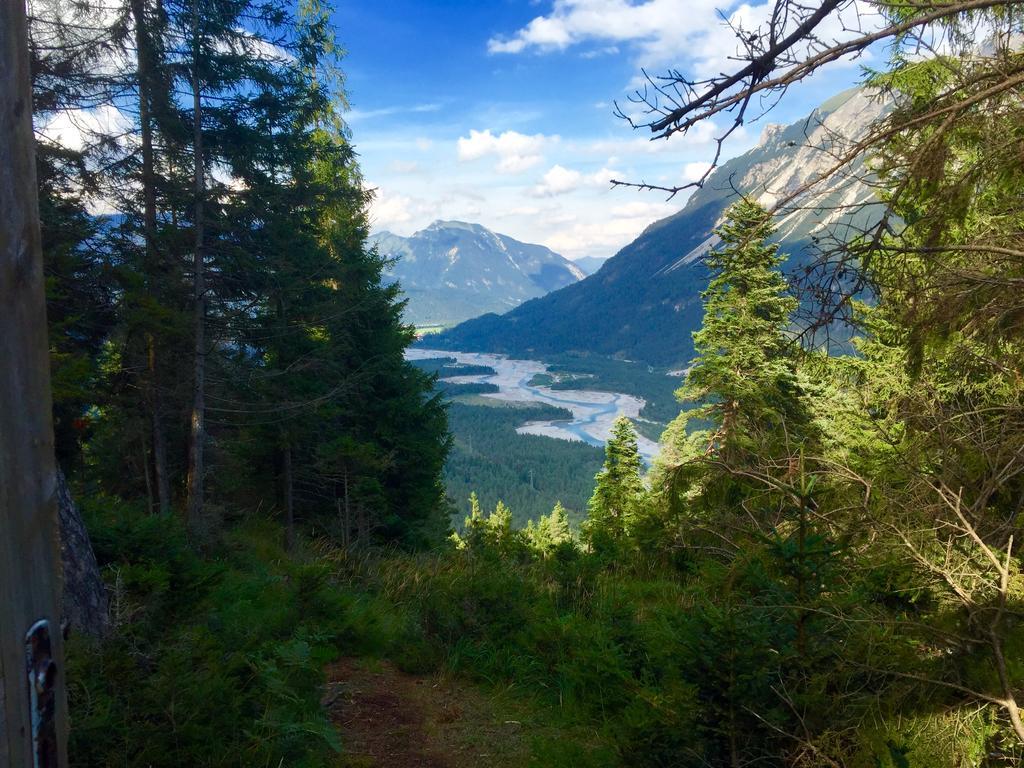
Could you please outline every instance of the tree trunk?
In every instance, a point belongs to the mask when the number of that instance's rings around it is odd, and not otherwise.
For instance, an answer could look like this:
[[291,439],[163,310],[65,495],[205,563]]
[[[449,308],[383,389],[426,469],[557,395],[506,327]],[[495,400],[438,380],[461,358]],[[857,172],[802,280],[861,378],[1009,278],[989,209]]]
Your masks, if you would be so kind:
[[[162,273],[157,252],[157,220],[153,140],[152,87],[155,66],[154,55],[145,10],[145,0],[131,0],[131,11],[134,23],[137,54],[137,76],[139,92],[139,117],[141,133],[143,220],[145,247],[145,274],[148,281],[150,295],[155,296],[157,291],[153,281],[158,281]],[[148,395],[152,433],[153,462],[159,512],[166,513],[170,508],[170,482],[167,464],[166,440],[163,422],[163,399],[159,377],[157,343],[153,333],[148,333],[147,338]]]
[[98,638],[105,634],[109,626],[109,602],[107,593],[85,524],[71,494],[63,473],[57,469],[57,494],[60,529],[63,576],[62,617],[75,631]]
[[171,504],[170,479],[167,458],[166,437],[162,419],[163,407],[163,399],[159,381],[157,377],[155,359],[150,362],[150,371],[152,391],[151,409],[153,465],[156,482],[158,509],[160,513],[170,512]]
[[[66,765],[67,714],[62,639],[59,628],[60,562],[50,376],[32,119],[32,100],[25,5],[21,0],[0,1],[0,768]],[[36,682],[30,685],[27,663]]]
[[195,184],[194,225],[195,237],[194,260],[194,370],[193,399],[190,427],[189,468],[187,486],[187,524],[194,531],[199,525],[203,515],[204,487],[205,401],[205,364],[206,350],[205,327],[206,301],[204,251],[204,222],[205,166],[203,149],[201,87],[199,68],[200,53],[199,42],[199,17],[197,0],[192,1],[193,55],[191,79],[194,117],[194,172]]

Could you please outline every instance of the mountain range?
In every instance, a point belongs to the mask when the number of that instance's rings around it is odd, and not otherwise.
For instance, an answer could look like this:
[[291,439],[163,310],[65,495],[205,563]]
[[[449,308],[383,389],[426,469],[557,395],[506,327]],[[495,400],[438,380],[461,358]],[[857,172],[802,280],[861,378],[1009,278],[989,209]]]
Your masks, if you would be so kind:
[[585,273],[571,261],[543,246],[525,243],[492,231],[481,225],[456,221],[437,221],[406,238],[386,231],[371,235],[370,242],[376,245],[381,253],[396,260],[386,273],[387,278],[399,281],[409,301],[405,315],[406,321],[419,326],[448,326],[487,313],[505,312],[528,300],[572,284],[585,277]]
[[[783,196],[797,191],[834,163],[836,147],[863,134],[886,107],[861,89],[851,89],[827,101],[805,118],[788,126],[767,125],[756,148],[719,166],[678,212],[653,224],[587,278],[501,314],[486,314],[430,339],[430,346],[469,351],[502,352],[522,357],[540,357],[567,352],[593,353],[667,366],[685,364],[693,355],[692,332],[699,328],[703,314],[700,296],[710,277],[701,257],[718,242],[713,232],[727,206],[741,191],[770,206]],[[813,238],[851,226],[862,226],[872,214],[871,208],[848,214],[850,204],[870,201],[874,194],[858,173],[833,177],[815,187],[813,200],[806,200],[777,221],[777,237],[792,266],[800,261]]]
[[573,264],[581,269],[588,276],[597,272],[600,267],[606,262],[608,257],[590,256],[573,259]]

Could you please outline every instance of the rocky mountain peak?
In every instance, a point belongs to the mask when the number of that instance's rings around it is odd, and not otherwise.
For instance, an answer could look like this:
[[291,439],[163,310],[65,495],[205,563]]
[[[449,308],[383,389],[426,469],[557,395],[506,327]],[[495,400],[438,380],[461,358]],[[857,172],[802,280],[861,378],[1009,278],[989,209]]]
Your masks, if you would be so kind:
[[396,260],[387,274],[399,282],[409,299],[406,314],[407,321],[420,325],[449,325],[488,312],[504,312],[526,301],[580,280],[586,275],[573,263],[543,246],[521,242],[506,235],[496,233],[480,224],[453,220],[437,220],[408,238],[388,233],[377,233],[370,238],[384,255]]

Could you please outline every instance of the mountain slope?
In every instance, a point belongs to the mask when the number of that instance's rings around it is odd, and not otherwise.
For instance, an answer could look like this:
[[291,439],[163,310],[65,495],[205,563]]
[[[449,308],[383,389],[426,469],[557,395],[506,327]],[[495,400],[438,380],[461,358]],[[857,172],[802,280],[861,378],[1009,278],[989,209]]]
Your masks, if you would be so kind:
[[[770,205],[779,196],[798,189],[832,163],[837,130],[854,139],[885,109],[859,90],[851,90],[829,100],[805,119],[787,127],[767,125],[758,147],[721,165],[678,213],[655,223],[585,280],[524,304],[506,314],[482,316],[430,340],[431,346],[472,351],[504,352],[520,356],[541,356],[573,351],[615,356],[661,365],[685,364],[692,355],[692,332],[699,327],[703,313],[700,297],[709,277],[700,256],[716,243],[711,233],[738,189]],[[871,200],[871,190],[855,179],[836,180],[815,190],[814,206],[803,207],[780,220],[778,238],[795,260],[814,234],[850,223],[832,210],[836,203]]]
[[588,276],[597,272],[600,267],[607,261],[607,257],[588,256],[573,260],[573,263],[583,271]]
[[386,275],[400,282],[409,300],[405,316],[407,321],[419,325],[450,325],[489,312],[504,312],[528,300],[569,285],[583,278],[585,274],[570,261],[542,246],[523,243],[505,235],[495,233],[480,225],[451,221],[438,221],[406,238],[385,231],[370,237],[382,254],[398,259]]

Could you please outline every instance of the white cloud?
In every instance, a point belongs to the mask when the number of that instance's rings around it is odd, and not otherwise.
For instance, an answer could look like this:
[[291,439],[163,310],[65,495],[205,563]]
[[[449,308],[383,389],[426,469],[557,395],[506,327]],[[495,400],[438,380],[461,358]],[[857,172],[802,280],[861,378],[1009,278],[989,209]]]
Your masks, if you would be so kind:
[[375,231],[388,230],[401,235],[408,235],[438,219],[478,222],[484,214],[480,200],[472,187],[465,188],[459,184],[440,188],[436,180],[425,175],[412,184],[403,183],[408,179],[416,177],[407,177],[384,184],[366,183],[365,187],[373,191],[373,198],[370,204],[369,215],[371,228]]
[[354,108],[345,113],[345,118],[348,122],[352,123],[370,119],[398,114],[407,114],[414,113],[418,114],[438,112],[441,108],[441,103],[426,103],[409,106],[396,106],[367,110],[362,110]]
[[544,245],[569,258],[577,258],[589,255],[610,255],[633,240],[650,224],[679,210],[679,204],[634,201],[614,207],[600,216],[588,216],[581,213],[542,241]]
[[540,197],[546,197],[559,195],[575,190],[580,184],[582,180],[582,174],[576,170],[568,169],[560,165],[555,165],[546,172],[541,183],[534,188],[533,195]]
[[419,163],[415,161],[405,161],[396,159],[391,162],[389,169],[393,172],[399,174],[411,174],[420,172],[421,168]]
[[488,156],[494,156],[498,158],[496,169],[499,173],[510,174],[520,173],[540,163],[543,159],[543,151],[545,147],[559,140],[557,136],[546,136],[542,134],[527,135],[514,131],[506,131],[498,135],[493,134],[490,130],[479,131],[471,129],[469,137],[459,137],[457,144],[458,156],[461,161],[473,161]]
[[708,18],[712,24],[720,22],[715,13],[716,0],[651,0],[634,4],[626,0],[555,0],[551,14],[538,16],[511,36],[491,38],[487,49],[492,53],[520,53],[528,49],[561,50],[573,45],[593,41],[608,45],[620,42],[634,43],[649,51],[696,37],[707,30]]
[[504,41],[493,37],[488,43],[488,50],[494,53],[518,53],[530,46],[557,48],[564,48],[576,41],[573,38],[574,31],[568,23],[562,18],[555,15],[549,17],[537,17],[532,20],[527,27],[512,38]]
[[607,186],[616,174],[610,169],[605,167],[592,174],[586,174],[556,164],[545,173],[540,184],[534,187],[530,194],[536,197],[551,197],[572,192],[584,185],[593,186]]
[[533,217],[542,213],[542,209],[535,206],[519,206],[505,211],[506,215],[515,216],[522,216]]
[[[597,43],[612,47],[616,44],[630,44],[636,49],[639,64],[646,66],[680,65],[687,59],[689,74],[702,78],[727,70],[729,58],[738,52],[738,43],[733,32],[719,14],[719,7],[727,13],[730,23],[746,30],[753,30],[767,21],[774,6],[774,0],[749,3],[726,2],[714,0],[554,0],[551,12],[535,18],[513,34],[491,38],[487,45],[491,54],[518,54],[531,49],[539,51],[564,50],[574,45]],[[866,0],[857,0],[842,16],[835,14],[824,22],[818,31],[822,40],[852,36],[844,27],[857,27],[857,13],[862,15],[861,24],[872,25],[874,12]],[[593,54],[592,48],[583,55]]]
[[101,137],[117,137],[120,142],[127,142],[134,139],[133,123],[130,117],[112,105],[104,105],[88,110],[80,109],[65,110],[45,116],[37,127],[38,135],[46,141],[74,151],[81,151]]
[[684,180],[688,182],[697,182],[704,176],[711,167],[711,163],[697,161],[684,164],[682,175]]
[[612,45],[586,51],[581,54],[581,57],[585,59],[592,59],[604,56],[615,55],[620,52],[618,46]]
[[652,221],[666,217],[676,212],[681,207],[677,204],[658,202],[633,201],[612,208],[611,212],[612,216],[622,219],[642,219]]
[[416,213],[415,209],[416,205],[412,198],[404,195],[393,195],[380,188],[376,188],[375,194],[370,206],[370,219],[372,227],[376,230],[386,230],[412,221]]

